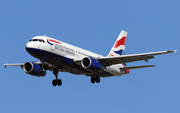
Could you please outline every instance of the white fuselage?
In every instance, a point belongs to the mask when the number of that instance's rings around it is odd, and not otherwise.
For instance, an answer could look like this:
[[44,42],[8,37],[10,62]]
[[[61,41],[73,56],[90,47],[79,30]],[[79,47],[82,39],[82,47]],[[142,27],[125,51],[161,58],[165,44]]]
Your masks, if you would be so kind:
[[[28,53],[37,58],[41,60],[42,59],[59,69],[59,71],[72,73],[75,74],[83,74],[88,76],[92,76],[93,72],[91,72],[85,69],[81,66],[77,65],[72,61],[75,59],[81,59],[85,57],[89,57],[94,58],[102,57],[102,55],[97,54],[83,49],[66,43],[46,36],[37,36],[33,38],[26,44],[26,49]],[[105,68],[103,72],[96,73],[101,77],[117,76],[122,75],[127,73],[123,70],[119,70],[124,66],[121,64],[115,64],[117,65],[112,65],[107,67],[103,67]]]

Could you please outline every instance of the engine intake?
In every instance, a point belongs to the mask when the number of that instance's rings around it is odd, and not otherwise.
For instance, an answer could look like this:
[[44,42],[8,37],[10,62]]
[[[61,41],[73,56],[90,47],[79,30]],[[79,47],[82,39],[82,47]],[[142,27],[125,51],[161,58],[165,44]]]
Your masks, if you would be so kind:
[[104,69],[103,65],[101,63],[94,59],[90,57],[87,57],[83,58],[83,60],[81,62],[82,67],[86,69],[87,70],[94,72],[102,72]]
[[26,62],[23,67],[24,72],[33,76],[36,76],[40,77],[41,76],[42,77],[46,75],[46,72],[43,68],[41,71],[41,66],[33,62]]

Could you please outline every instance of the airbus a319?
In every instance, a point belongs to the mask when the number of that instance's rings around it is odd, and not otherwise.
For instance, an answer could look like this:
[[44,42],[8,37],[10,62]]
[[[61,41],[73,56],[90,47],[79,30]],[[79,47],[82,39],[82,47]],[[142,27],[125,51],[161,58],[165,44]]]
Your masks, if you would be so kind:
[[152,59],[155,55],[159,55],[174,52],[175,54],[177,50],[173,51],[170,50],[166,51],[153,52],[149,53],[136,54],[124,55],[127,36],[127,32],[122,30],[117,39],[112,47],[112,48],[107,56],[103,56],[83,49],[69,44],[46,36],[36,36],[29,41],[26,45],[26,51],[31,55],[36,58],[40,60],[40,62],[35,62],[33,61],[24,63],[14,64],[4,64],[5,67],[10,66],[19,66],[23,69],[25,73],[30,75],[39,77],[43,77],[46,75],[46,71],[48,70],[52,71],[55,76],[55,78],[52,82],[53,87],[54,86],[60,86],[62,85],[62,81],[58,77],[58,72],[67,72],[78,75],[84,75],[92,77],[90,79],[91,83],[99,83],[101,77],[108,77],[119,76],[127,74],[129,74],[129,70],[150,67],[154,67],[155,65],[136,66],[126,67],[126,64],[130,62],[138,61],[143,60],[147,62],[148,62],[148,59]]

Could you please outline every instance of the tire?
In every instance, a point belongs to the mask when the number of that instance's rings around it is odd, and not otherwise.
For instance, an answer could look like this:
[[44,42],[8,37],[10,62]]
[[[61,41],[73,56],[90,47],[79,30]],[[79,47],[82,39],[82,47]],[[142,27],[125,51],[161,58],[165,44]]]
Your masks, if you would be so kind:
[[61,79],[58,79],[57,81],[57,85],[60,86],[62,85],[62,83]]
[[95,77],[91,77],[91,83],[95,83]]
[[53,80],[52,83],[53,86],[56,86],[57,84],[57,80]]
[[100,77],[98,76],[96,76],[96,83],[100,83]]

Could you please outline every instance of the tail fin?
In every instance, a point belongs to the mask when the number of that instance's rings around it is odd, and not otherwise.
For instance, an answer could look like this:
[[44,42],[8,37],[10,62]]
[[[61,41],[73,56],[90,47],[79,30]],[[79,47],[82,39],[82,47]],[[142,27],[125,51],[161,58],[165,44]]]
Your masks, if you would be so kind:
[[124,55],[126,42],[127,34],[127,32],[122,30],[118,37],[111,50],[109,54],[107,55],[110,56],[117,56]]

